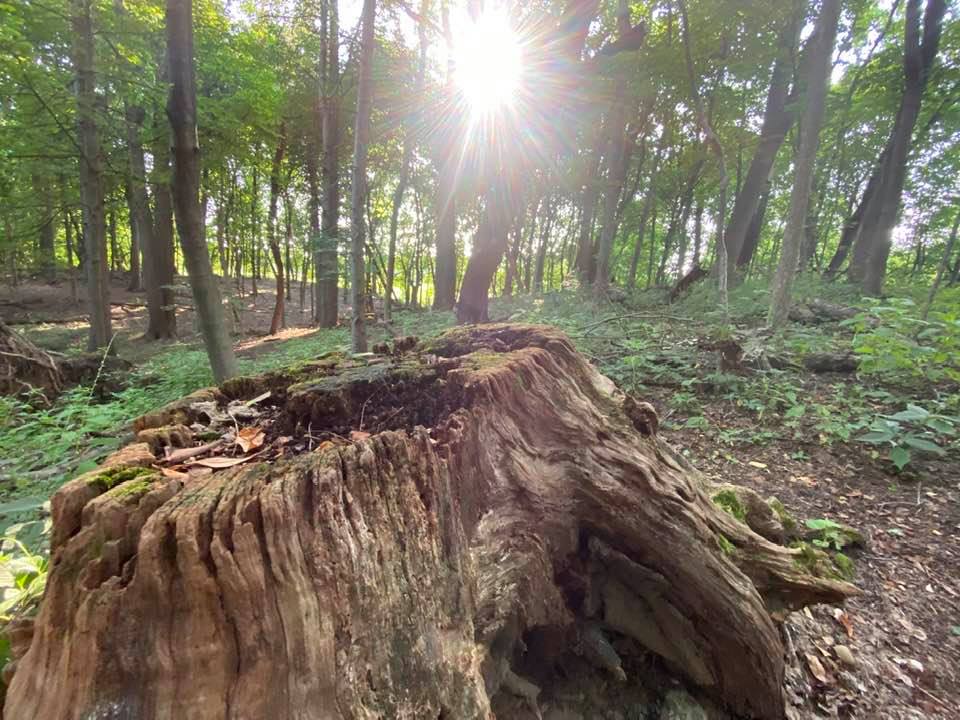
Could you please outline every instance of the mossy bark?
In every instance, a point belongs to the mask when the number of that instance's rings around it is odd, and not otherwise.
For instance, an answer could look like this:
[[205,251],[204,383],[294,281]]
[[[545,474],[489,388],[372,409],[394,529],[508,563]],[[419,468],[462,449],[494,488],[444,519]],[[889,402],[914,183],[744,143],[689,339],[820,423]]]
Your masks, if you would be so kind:
[[[54,499],[53,567],[31,647],[18,666],[4,711],[8,720],[42,717],[233,718],[508,718],[494,710],[505,692],[536,706],[538,689],[514,668],[552,664],[536,637],[554,637],[621,681],[632,681],[614,650],[622,639],[646,648],[688,684],[743,717],[783,718],[783,653],[775,614],[807,603],[838,601],[856,591],[846,583],[809,574],[795,559],[800,553],[769,542],[715,504],[699,475],[656,435],[656,422],[631,420],[623,406],[635,407],[579,355],[561,333],[541,327],[495,325],[457,329],[409,355],[339,374],[328,364],[317,382],[305,380],[302,370],[285,376],[298,387],[282,393],[283,373],[233,384],[205,395],[225,399],[272,382],[283,432],[299,434],[362,429],[373,434],[355,442],[324,443],[317,451],[211,474],[187,483],[161,478],[131,493],[101,492],[83,477],[66,485]],[[189,420],[189,406],[181,403],[138,422],[139,428]],[[142,443],[124,465],[149,465],[149,447]]]

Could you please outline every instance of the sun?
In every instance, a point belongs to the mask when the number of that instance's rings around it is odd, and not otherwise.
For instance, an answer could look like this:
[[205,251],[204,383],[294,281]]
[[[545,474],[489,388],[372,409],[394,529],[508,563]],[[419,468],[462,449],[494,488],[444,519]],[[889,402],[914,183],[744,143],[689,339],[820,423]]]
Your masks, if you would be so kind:
[[487,114],[511,105],[519,88],[523,64],[523,52],[521,43],[506,14],[496,10],[489,10],[480,15],[475,21],[467,20],[455,43],[454,62],[456,83],[472,114]]

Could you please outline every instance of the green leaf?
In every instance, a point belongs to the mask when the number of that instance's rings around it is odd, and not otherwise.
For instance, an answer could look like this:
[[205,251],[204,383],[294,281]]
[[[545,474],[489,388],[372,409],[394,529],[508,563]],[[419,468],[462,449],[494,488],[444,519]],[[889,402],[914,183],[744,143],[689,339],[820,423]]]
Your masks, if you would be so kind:
[[903,443],[917,450],[928,452],[941,456],[945,454],[945,450],[931,441],[918,437],[909,435],[903,438]]
[[902,470],[911,461],[911,455],[910,450],[897,446],[890,450],[890,459],[898,470]]
[[857,440],[863,442],[874,444],[880,444],[888,442],[892,440],[894,436],[894,432],[888,428],[883,430],[874,430],[858,437]]
[[925,422],[925,426],[943,435],[953,435],[956,431],[952,423],[949,422],[940,418],[930,418]]
[[805,522],[806,527],[813,530],[839,529],[841,526],[837,523],[831,520],[823,518],[807,519]]
[[960,625],[955,625],[951,627],[951,633],[956,636],[960,636]]
[[907,409],[890,416],[890,419],[898,421],[910,422],[917,421],[922,421],[928,418],[930,414],[928,411],[921,407],[914,405],[908,404]]

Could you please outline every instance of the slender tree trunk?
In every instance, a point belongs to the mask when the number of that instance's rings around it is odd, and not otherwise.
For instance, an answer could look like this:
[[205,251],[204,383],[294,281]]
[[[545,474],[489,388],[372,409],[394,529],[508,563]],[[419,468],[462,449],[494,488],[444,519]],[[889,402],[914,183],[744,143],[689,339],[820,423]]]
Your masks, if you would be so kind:
[[291,286],[296,272],[292,258],[293,232],[293,217],[294,209],[289,192],[289,185],[284,193],[285,229],[284,240],[285,262],[285,298],[288,303],[292,298]]
[[[438,169],[437,193],[435,201],[436,231],[436,263],[434,275],[434,290],[433,309],[438,310],[452,310],[456,302],[457,282],[457,260],[456,241],[457,219],[456,207],[457,173],[457,152],[449,138],[440,138],[433,152]],[[448,58],[445,93],[449,96],[454,96],[453,43],[447,4],[443,3],[441,7],[443,27]]]
[[39,267],[41,276],[47,283],[55,281],[56,269],[55,242],[57,228],[56,217],[52,195],[52,187],[45,179],[35,175],[33,181],[35,195],[41,201],[38,239],[39,253]]
[[634,247],[627,282],[627,287],[635,290],[637,274],[646,227],[647,223],[656,200],[656,188],[664,150],[668,142],[668,131],[666,127],[662,129],[655,156],[654,164],[651,170],[648,187],[645,196],[638,228],[637,242]]
[[948,272],[950,260],[952,256],[958,233],[960,229],[960,208],[954,211],[954,219],[950,234],[942,255],[934,281],[930,289],[922,314],[922,319],[927,320],[931,308],[943,279],[944,275]]
[[323,149],[322,164],[323,213],[315,273],[315,318],[320,327],[336,327],[338,320],[338,282],[339,278],[338,255],[340,200],[339,176],[340,118],[340,88],[338,3],[326,2],[327,32],[324,38],[325,53],[321,128]]
[[[384,320],[390,322],[392,318],[393,295],[399,215],[409,181],[410,167],[412,161],[415,138],[412,127],[406,126],[404,132],[401,166],[397,186],[393,195],[389,231],[389,240],[383,306]],[[420,21],[418,25],[419,47],[419,57],[417,75],[414,92],[414,98],[422,97],[427,58],[427,27],[426,22],[431,0],[422,0],[420,10]]]
[[798,258],[805,235],[804,229],[812,186],[821,125],[823,120],[832,57],[840,11],[840,0],[823,0],[804,70],[806,87],[805,108],[800,131],[800,139],[795,162],[794,184],[780,258],[773,284],[767,325],[779,329],[786,322],[790,308],[792,283],[797,271]]
[[370,134],[370,119],[372,104],[372,65],[376,40],[375,35],[376,0],[364,0],[362,15],[362,24],[356,118],[354,133],[354,153],[351,196],[351,259],[352,343],[354,352],[361,353],[367,351],[367,342],[365,320],[365,273],[364,258],[365,236],[364,210],[368,191],[367,184],[367,159]]
[[132,179],[128,178],[125,184],[125,198],[127,202],[131,242],[130,243],[130,275],[127,287],[129,292],[139,292],[142,288],[141,247],[140,229],[136,219],[135,202],[133,196]]
[[200,208],[200,150],[197,131],[192,18],[192,0],[167,0],[166,15],[166,30],[169,68],[171,85],[167,111],[171,126],[174,152],[174,201],[178,230],[205,345],[215,380],[219,382],[236,375],[237,365],[225,320],[219,285],[213,273],[208,250],[202,236]]
[[576,256],[574,262],[574,267],[583,285],[593,282],[594,254],[593,231],[599,195],[598,179],[602,166],[602,141],[598,141],[592,155],[588,161],[587,173],[581,195],[581,206],[580,221]]
[[83,222],[84,255],[90,318],[88,349],[93,350],[107,346],[112,336],[110,308],[110,283],[107,253],[101,154],[96,115],[95,47],[92,17],[93,0],[72,0],[73,64],[76,77],[77,137],[80,153],[80,192]]
[[553,224],[556,207],[556,197],[551,197],[544,203],[544,214],[543,221],[540,228],[540,236],[536,256],[533,284],[533,291],[536,293],[542,293],[544,288],[544,279],[545,263],[549,239]]
[[276,149],[271,167],[270,184],[270,200],[268,218],[268,239],[274,266],[276,281],[276,294],[275,305],[270,328],[270,335],[276,334],[285,324],[285,267],[278,237],[277,224],[278,203],[280,192],[280,172],[286,148],[286,123],[280,122],[279,135]]

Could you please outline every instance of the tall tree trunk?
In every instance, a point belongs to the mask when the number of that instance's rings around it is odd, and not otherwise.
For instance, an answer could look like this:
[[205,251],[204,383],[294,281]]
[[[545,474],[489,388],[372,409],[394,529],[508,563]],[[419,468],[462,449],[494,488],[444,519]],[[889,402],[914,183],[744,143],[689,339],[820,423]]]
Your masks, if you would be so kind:
[[354,152],[351,195],[351,268],[352,342],[354,353],[367,352],[364,254],[365,248],[365,233],[364,210],[368,193],[367,182],[367,159],[370,134],[370,118],[372,106],[372,65],[376,41],[375,34],[376,0],[364,0],[361,20],[362,25],[357,96],[357,108],[354,132]]
[[[398,224],[400,211],[409,181],[410,167],[412,161],[415,139],[413,129],[409,123],[405,123],[401,166],[397,186],[393,195],[389,231],[389,240],[383,306],[384,320],[388,322],[392,320],[393,291],[396,260]],[[431,0],[422,0],[419,13],[418,33],[419,41],[419,56],[417,74],[413,97],[422,98],[428,50],[427,20],[430,8]]]
[[273,261],[276,280],[276,299],[270,327],[270,335],[276,334],[285,324],[285,266],[278,237],[277,222],[278,204],[280,192],[280,172],[286,148],[286,124],[281,120],[278,140],[271,167],[270,184],[270,196],[268,216],[268,239]]
[[[154,135],[155,139],[152,145],[153,165],[151,181],[154,197],[154,226],[150,265],[151,283],[155,284],[161,297],[160,312],[151,318],[148,334],[151,338],[162,339],[174,337],[176,333],[175,296],[174,287],[176,269],[174,253],[174,232],[173,203],[171,195],[170,130],[162,110],[155,112]],[[164,57],[161,81],[166,82],[168,74]]]
[[[438,175],[434,208],[436,220],[436,261],[434,273],[434,290],[433,309],[438,310],[453,310],[457,295],[457,252],[456,243],[457,221],[457,186],[458,180],[457,151],[448,128],[446,132],[439,133],[432,152]],[[442,23],[448,61],[446,71],[444,94],[449,101],[455,94],[454,46],[450,23],[448,3],[444,2],[441,6]],[[446,121],[450,122],[449,117],[444,116]]]
[[885,155],[877,189],[872,198],[853,246],[853,254],[847,277],[853,282],[862,282],[866,294],[877,296],[881,293],[892,240],[892,232],[898,221],[913,131],[920,112],[923,93],[938,50],[947,0],[928,0],[921,25],[921,0],[908,0],[906,7],[904,63],[904,88],[900,105],[888,143],[889,152]]
[[167,52],[171,85],[167,111],[171,126],[174,154],[174,201],[178,230],[204,342],[215,379],[220,382],[236,374],[237,365],[225,320],[219,285],[213,273],[209,253],[202,236],[200,204],[200,151],[196,121],[196,100],[194,66],[192,14],[192,0],[167,0],[166,21]]
[[[689,19],[685,0],[677,0],[681,18],[681,29],[688,80],[696,114],[697,122],[703,134],[706,147],[710,149],[716,158],[719,172],[718,214],[716,247],[718,268],[726,268],[728,264],[728,254],[724,228],[726,208],[726,197],[729,180],[723,148],[706,114],[700,93],[692,57]],[[718,295],[724,315],[728,315],[728,294],[727,273],[720,272],[718,278]]]
[[580,199],[581,208],[576,257],[574,261],[574,268],[583,286],[592,283],[595,264],[593,233],[598,202],[600,197],[599,178],[603,166],[602,141],[602,133],[591,156],[587,160],[588,164]]
[[127,288],[129,292],[139,292],[142,288],[141,247],[140,229],[136,219],[135,202],[133,196],[132,179],[128,178],[125,183],[124,192],[128,210],[130,237],[130,270]]
[[647,223],[656,200],[656,187],[664,150],[668,142],[668,131],[665,126],[661,131],[661,135],[657,147],[654,162],[649,179],[649,185],[646,191],[638,229],[637,241],[634,247],[627,282],[627,287],[635,290],[637,274]]
[[726,268],[728,285],[735,285],[739,280],[739,275],[735,270],[749,266],[755,247],[746,242],[751,223],[757,216],[757,209],[769,184],[776,157],[795,118],[795,113],[791,105],[796,102],[796,97],[789,97],[788,93],[792,72],[792,58],[795,51],[798,34],[795,21],[791,20],[781,33],[777,56],[773,66],[759,141],[742,185],[736,197],[725,235],[728,262]]
[[250,256],[251,260],[251,278],[252,294],[254,298],[258,298],[259,261],[260,247],[261,243],[259,233],[259,212],[260,206],[259,199],[259,176],[257,164],[256,151],[253,163],[250,208],[251,248]]
[[163,286],[172,282],[172,276],[166,277],[169,270],[169,251],[159,240],[154,224],[147,195],[145,162],[141,136],[145,115],[144,110],[137,106],[129,106],[125,112],[126,123],[128,159],[130,171],[130,182],[131,212],[143,255],[143,279],[146,292],[148,323],[145,337],[149,339],[167,339],[175,336],[176,322],[173,291]]
[[792,284],[797,271],[799,255],[805,236],[805,224],[812,186],[821,125],[823,121],[830,70],[840,12],[840,0],[823,0],[804,69],[805,81],[805,108],[800,127],[800,138],[795,163],[794,184],[780,258],[773,284],[767,324],[773,328],[781,328],[786,321],[790,310]]
[[285,298],[288,303],[292,298],[291,286],[296,273],[292,258],[293,234],[293,221],[294,207],[289,192],[289,183],[284,195],[285,225],[284,241],[285,259]]
[[88,347],[90,351],[107,346],[112,336],[110,308],[110,283],[107,253],[101,152],[97,123],[94,32],[92,18],[93,0],[72,0],[72,19],[73,37],[72,58],[76,79],[77,137],[80,153],[80,196],[82,205],[84,253],[90,320]]
[[552,229],[556,207],[556,197],[551,197],[545,200],[543,218],[540,230],[540,236],[536,254],[533,284],[533,292],[538,293],[542,293],[544,289],[544,276],[546,255],[551,231]]
[[340,146],[340,88],[338,3],[326,2],[326,34],[323,40],[324,57],[322,81],[323,89],[321,128],[322,138],[322,175],[323,209],[315,272],[315,318],[320,327],[336,327],[338,320],[338,282],[339,278],[338,255],[340,200],[339,176],[340,172],[339,150]]
[[[614,101],[608,124],[607,173],[600,238],[598,243],[595,274],[593,279],[595,296],[600,299],[606,295],[610,281],[610,262],[618,225],[618,209],[635,143],[636,131],[632,133],[627,127],[629,103],[627,96],[628,86],[625,78],[618,78],[614,92]],[[622,41],[631,30],[629,3],[625,0],[619,0],[617,14],[618,38]]]
[[55,281],[56,269],[55,240],[57,231],[56,216],[52,194],[53,189],[51,185],[45,178],[35,175],[33,181],[35,196],[41,201],[38,239],[40,276],[47,282]]

